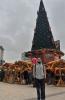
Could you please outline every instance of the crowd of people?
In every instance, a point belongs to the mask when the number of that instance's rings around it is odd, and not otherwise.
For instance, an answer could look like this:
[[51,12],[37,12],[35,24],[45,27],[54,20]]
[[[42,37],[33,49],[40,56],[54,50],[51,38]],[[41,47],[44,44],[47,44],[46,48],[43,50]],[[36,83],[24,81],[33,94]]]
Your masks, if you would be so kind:
[[[45,76],[44,76],[44,65],[42,64],[42,62],[40,58],[36,61],[36,63],[33,62],[32,65],[33,67],[32,67],[33,69],[32,70],[25,70],[21,73],[20,72],[17,73],[18,74],[17,77],[19,79],[21,78],[21,80],[25,80],[25,83],[27,86],[28,84],[33,84],[35,80],[35,86],[37,91],[37,98],[39,100],[41,99],[41,100],[45,100]],[[5,70],[1,68],[0,70],[0,81],[3,81],[6,75]],[[13,70],[12,71],[14,71],[13,73],[15,74],[15,71]],[[9,73],[7,73],[7,76]],[[12,73],[11,73],[12,74]],[[15,75],[14,75],[15,76]],[[15,78],[16,78],[16,77]]]
[[[24,70],[22,73],[20,68],[19,71],[15,72],[16,71],[12,69],[10,70],[11,69],[7,70],[8,73],[6,75],[6,72],[3,68],[2,66],[0,69],[0,81],[2,81],[6,78],[4,77],[8,75],[8,78],[11,73],[11,77],[12,75],[17,81],[17,79],[21,81],[22,79],[23,84],[27,85],[30,84],[28,85],[33,84],[33,87],[35,87],[37,91],[37,100],[41,100],[39,99],[44,100],[45,100],[45,81],[46,81],[48,85],[55,84],[55,80],[59,80],[60,76],[60,74],[58,74],[56,75],[53,71],[53,70],[48,69],[50,68],[46,69],[47,68],[45,64],[44,64],[40,58],[33,58],[32,61],[32,68],[31,66],[32,70],[28,69],[29,70]],[[65,73],[64,71],[63,73],[64,69],[61,74],[62,79],[65,83]],[[24,66],[23,68],[27,69],[25,68],[28,68]],[[8,71],[9,71],[11,72],[9,73]]]
[[30,84],[28,85],[32,84],[33,80],[33,78],[32,71],[24,71],[21,75],[21,77],[25,85],[27,85]]
[[0,81],[3,81],[5,76],[5,71],[2,69],[0,69]]

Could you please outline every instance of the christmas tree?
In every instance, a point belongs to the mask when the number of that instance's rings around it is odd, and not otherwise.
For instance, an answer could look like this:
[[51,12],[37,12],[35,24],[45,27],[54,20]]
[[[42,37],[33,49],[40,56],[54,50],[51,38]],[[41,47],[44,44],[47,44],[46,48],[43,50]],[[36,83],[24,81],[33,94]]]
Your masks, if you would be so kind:
[[36,27],[34,31],[34,36],[32,44],[32,46],[31,50],[36,50],[44,48],[52,49],[56,49],[55,44],[51,30],[50,26],[48,21],[47,14],[44,7],[43,1],[41,0],[40,3],[39,10],[37,14],[38,14],[37,20],[36,23]]

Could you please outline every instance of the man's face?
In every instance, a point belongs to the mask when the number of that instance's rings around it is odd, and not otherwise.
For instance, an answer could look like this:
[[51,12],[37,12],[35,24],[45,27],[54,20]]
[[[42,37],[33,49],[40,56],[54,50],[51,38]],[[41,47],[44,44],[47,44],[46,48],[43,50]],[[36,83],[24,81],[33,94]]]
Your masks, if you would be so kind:
[[41,59],[38,59],[38,63],[40,64],[41,63]]

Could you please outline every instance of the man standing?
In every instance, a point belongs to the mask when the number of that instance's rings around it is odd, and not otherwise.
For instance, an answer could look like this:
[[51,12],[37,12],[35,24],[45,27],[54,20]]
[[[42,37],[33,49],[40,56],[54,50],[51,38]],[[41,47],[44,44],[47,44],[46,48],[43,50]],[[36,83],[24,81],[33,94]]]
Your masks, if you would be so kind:
[[33,67],[33,75],[35,78],[35,82],[37,93],[37,100],[45,100],[45,78],[44,69],[44,65],[42,63],[41,59],[39,57],[36,65],[36,66]]

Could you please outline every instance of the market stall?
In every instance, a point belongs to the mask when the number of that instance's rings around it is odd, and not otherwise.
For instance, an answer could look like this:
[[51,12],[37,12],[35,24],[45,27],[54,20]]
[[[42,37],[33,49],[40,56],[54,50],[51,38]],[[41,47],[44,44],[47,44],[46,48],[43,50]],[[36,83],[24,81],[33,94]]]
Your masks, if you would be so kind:
[[48,63],[47,66],[46,70],[48,71],[49,69],[54,75],[55,76],[51,78],[54,78],[54,84],[57,86],[65,86],[65,60],[61,59],[60,60],[54,61]]
[[18,61],[13,64],[11,63],[5,63],[3,66],[3,68],[5,72],[4,82],[12,83],[16,83],[21,84],[21,83],[23,79],[23,72],[26,71],[32,71],[32,63],[29,61]]
[[61,51],[54,49],[50,49],[44,48],[42,49],[34,50],[26,52],[25,51],[25,56],[30,58],[31,59],[35,57],[38,58],[38,57],[42,59],[42,62],[46,64],[46,63],[57,60],[57,59],[61,59],[62,56],[64,56],[64,53]]

